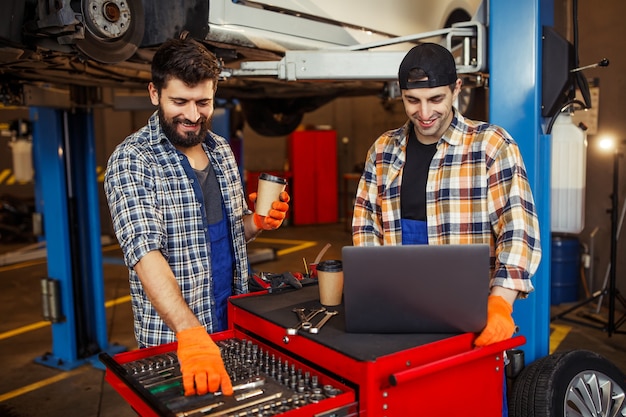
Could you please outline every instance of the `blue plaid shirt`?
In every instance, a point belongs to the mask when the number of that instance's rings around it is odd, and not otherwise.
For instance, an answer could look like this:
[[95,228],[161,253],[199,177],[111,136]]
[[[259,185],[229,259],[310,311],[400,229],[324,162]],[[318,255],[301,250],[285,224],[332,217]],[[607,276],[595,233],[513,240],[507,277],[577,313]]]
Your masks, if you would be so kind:
[[[162,132],[156,111],[145,127],[125,139],[111,154],[106,170],[104,186],[116,235],[122,249],[129,272],[135,335],[140,347],[148,347],[176,341],[175,333],[163,322],[145,293],[138,277],[133,268],[144,255],[153,250],[159,250],[167,260],[190,308],[209,332],[213,332],[215,325],[212,313],[214,303],[212,287],[209,236],[203,196],[195,174],[186,157],[173,146]],[[235,255],[233,283],[233,294],[247,293],[248,266],[245,234],[242,218],[249,213],[238,168],[230,147],[224,139],[210,131],[203,145],[217,177],[224,202]]]

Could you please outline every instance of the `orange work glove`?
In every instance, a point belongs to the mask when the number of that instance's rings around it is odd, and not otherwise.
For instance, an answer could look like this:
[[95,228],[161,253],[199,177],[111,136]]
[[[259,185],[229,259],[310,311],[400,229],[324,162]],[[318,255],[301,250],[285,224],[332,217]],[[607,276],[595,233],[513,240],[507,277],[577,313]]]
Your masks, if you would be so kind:
[[[279,197],[281,200],[273,202],[270,210],[267,216],[261,216],[255,213],[253,215],[254,222],[257,228],[265,230],[273,230],[279,228],[286,216],[286,213],[289,208],[288,202],[290,201],[290,196],[286,191],[282,191]],[[249,194],[249,198],[252,202],[256,202],[257,194],[256,192]]]
[[511,304],[502,297],[494,295],[488,296],[487,319],[487,323],[478,338],[474,342],[475,346],[484,346],[505,340],[511,337],[515,331],[515,324],[512,317],[513,308]]
[[208,392],[216,392],[220,387],[223,395],[233,395],[232,383],[223,363],[219,348],[210,337],[203,326],[199,326],[177,332],[178,345],[177,354],[182,374],[184,390],[186,396],[197,394],[202,396]]

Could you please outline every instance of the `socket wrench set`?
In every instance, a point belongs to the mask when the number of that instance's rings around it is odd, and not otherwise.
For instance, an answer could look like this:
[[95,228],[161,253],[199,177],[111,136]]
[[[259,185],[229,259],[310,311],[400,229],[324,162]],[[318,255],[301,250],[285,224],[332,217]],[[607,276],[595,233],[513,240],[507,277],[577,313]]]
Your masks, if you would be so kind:
[[273,349],[251,339],[232,337],[228,331],[214,335],[233,385],[234,395],[224,396],[219,392],[196,396],[183,396],[182,378],[175,349],[176,343],[124,353],[111,357],[103,352],[99,358],[107,367],[106,379],[131,405],[141,416],[169,416],[180,417],[221,416],[235,417],[262,416],[349,416],[355,414],[354,394],[351,389]]

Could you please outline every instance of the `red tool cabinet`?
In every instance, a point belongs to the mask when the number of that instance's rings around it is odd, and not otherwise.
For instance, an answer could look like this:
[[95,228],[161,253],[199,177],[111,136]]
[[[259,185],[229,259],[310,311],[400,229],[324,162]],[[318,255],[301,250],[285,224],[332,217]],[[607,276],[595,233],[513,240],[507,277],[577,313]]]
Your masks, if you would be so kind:
[[[288,361],[319,376],[321,383],[339,387],[342,394],[280,414],[287,416],[403,416],[455,416],[498,417],[502,415],[504,364],[503,352],[524,343],[522,335],[484,348],[473,348],[474,334],[357,334],[344,332],[343,306],[337,306],[338,313],[315,335],[302,330],[294,335],[288,335],[286,330],[300,322],[293,309],[297,307],[311,309],[320,307],[317,286],[313,285],[299,290],[271,294],[263,292],[231,298],[229,308],[230,330],[213,335],[216,341],[231,338],[251,340]],[[106,380],[143,416],[164,415],[140,393],[116,366],[151,355],[175,350],[175,343],[157,347],[119,354],[105,362],[107,366]]]
[[338,182],[336,148],[336,132],[332,130],[307,130],[293,132],[289,138],[289,157],[292,176],[292,211],[294,225],[306,225],[311,224],[334,223],[338,222]]
[[320,306],[317,287],[313,286],[286,294],[269,294],[261,296],[251,296],[232,299],[230,315],[234,328],[245,333],[255,334],[274,345],[279,346],[291,355],[313,365],[356,390],[359,416],[451,416],[456,415],[486,417],[502,415],[504,364],[503,352],[524,343],[525,339],[521,336],[482,348],[473,348],[474,334],[447,335],[436,334],[348,334],[344,329],[342,305],[338,307],[339,314],[333,318],[315,335],[301,330],[296,336],[286,335],[286,328],[294,326],[298,320],[292,309],[296,307],[315,308]]

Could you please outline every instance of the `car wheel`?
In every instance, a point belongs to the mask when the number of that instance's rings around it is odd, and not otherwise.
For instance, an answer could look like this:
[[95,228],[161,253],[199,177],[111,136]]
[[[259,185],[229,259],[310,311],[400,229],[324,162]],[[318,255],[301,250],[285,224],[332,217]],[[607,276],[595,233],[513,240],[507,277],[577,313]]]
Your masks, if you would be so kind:
[[243,104],[243,109],[246,121],[254,131],[263,136],[282,136],[287,135],[294,131],[300,124],[303,117],[302,113],[273,112],[269,108],[256,105],[251,106]]
[[513,417],[562,417],[569,416],[610,417],[626,417],[626,387],[625,376],[615,365],[596,353],[583,350],[574,350],[567,352],[553,354],[536,361],[523,370],[514,382],[509,401],[509,414]]
[[333,100],[336,95],[328,94],[316,96],[309,96],[286,98],[275,98],[241,99],[241,105],[244,116],[250,127],[260,134],[266,136],[281,136],[288,135],[300,126],[305,113],[313,111]]
[[82,12],[85,28],[85,35],[84,39],[77,41],[76,45],[79,50],[89,57],[100,62],[113,64],[124,61],[132,56],[137,50],[144,36],[145,22],[143,5],[141,0],[86,0],[82,2]]

